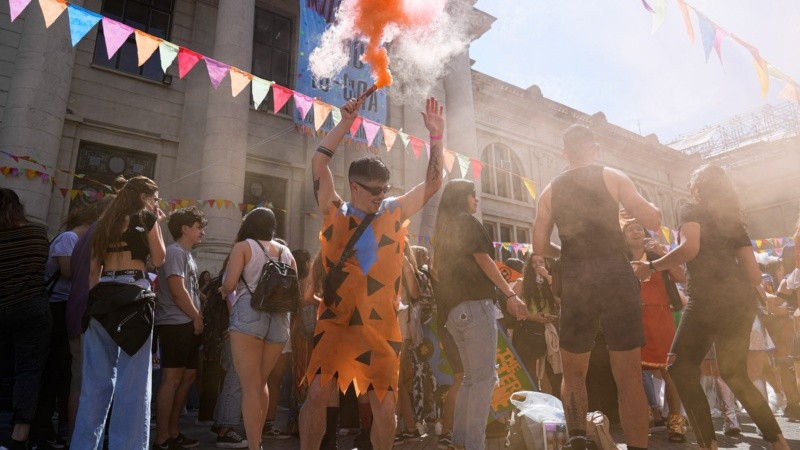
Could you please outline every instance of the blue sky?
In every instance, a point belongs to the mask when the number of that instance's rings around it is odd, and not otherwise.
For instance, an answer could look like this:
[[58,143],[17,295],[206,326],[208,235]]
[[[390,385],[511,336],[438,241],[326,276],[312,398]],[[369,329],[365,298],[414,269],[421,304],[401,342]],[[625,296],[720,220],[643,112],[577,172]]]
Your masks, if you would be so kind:
[[[546,97],[591,114],[602,110],[611,123],[645,135],[655,132],[662,143],[669,143],[676,137],[771,103],[784,102],[776,96],[785,84],[771,78],[769,94],[763,99],[750,53],[729,38],[722,41],[722,65],[714,52],[706,62],[696,16],[691,13],[695,35],[694,44],[690,42],[675,0],[668,0],[665,20],[656,33],[652,33],[652,14],[644,9],[640,0],[478,0],[476,7],[498,18],[491,30],[472,44],[470,54],[476,70],[523,88],[537,84]],[[721,27],[758,48],[762,57],[785,73],[800,80],[800,0],[686,0]]]

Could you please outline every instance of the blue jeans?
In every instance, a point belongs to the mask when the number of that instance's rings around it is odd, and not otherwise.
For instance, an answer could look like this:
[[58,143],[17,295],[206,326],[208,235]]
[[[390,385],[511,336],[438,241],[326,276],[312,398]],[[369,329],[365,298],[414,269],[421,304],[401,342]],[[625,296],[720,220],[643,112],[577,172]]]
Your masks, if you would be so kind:
[[462,302],[450,311],[446,325],[458,347],[464,369],[463,381],[457,395],[452,437],[454,444],[465,445],[465,450],[483,450],[485,443],[485,431],[490,411],[490,406],[493,390],[498,381],[496,366],[497,336],[497,325],[494,305],[491,299]]
[[214,414],[215,425],[222,427],[232,428],[236,428],[240,425],[242,409],[241,410],[242,395],[240,381],[233,364],[230,339],[227,339],[222,350],[222,359],[221,364],[226,373],[224,379],[223,386],[219,395]]
[[[147,450],[149,446],[152,358],[152,334],[135,355],[130,356],[117,345],[98,321],[92,318],[84,336],[83,350],[84,354],[82,375],[83,379],[78,412],[71,447],[77,449],[102,449],[103,434],[107,415],[113,398],[114,405],[109,432],[109,449]],[[120,276],[115,278],[102,277],[100,282],[111,281],[134,284],[144,288],[150,288],[146,279],[136,280],[131,277]]]

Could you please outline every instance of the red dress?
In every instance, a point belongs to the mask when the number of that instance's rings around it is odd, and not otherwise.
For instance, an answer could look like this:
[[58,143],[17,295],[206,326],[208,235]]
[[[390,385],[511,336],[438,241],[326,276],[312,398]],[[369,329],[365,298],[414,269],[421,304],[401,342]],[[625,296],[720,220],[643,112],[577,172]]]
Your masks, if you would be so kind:
[[646,369],[666,369],[668,356],[675,333],[675,328],[669,299],[661,272],[654,272],[649,280],[641,283],[642,311],[646,344],[642,348],[642,366]]

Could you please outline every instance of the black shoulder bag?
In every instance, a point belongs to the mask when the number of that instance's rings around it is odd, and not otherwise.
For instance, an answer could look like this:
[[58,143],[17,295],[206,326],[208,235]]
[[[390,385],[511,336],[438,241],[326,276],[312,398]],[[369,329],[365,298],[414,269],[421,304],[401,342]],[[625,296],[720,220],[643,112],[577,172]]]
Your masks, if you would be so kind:
[[347,274],[342,271],[345,263],[355,252],[355,245],[375,216],[374,214],[366,215],[344,248],[338,264],[330,269],[325,279],[323,291],[323,300],[325,305],[329,306],[334,303],[337,296],[337,291],[346,278]]

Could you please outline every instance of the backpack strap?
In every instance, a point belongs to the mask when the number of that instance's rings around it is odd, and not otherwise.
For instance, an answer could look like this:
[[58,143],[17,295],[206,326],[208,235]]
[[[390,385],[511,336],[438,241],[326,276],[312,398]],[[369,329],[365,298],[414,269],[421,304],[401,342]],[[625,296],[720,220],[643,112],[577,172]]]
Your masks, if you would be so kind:
[[[267,259],[272,260],[272,258],[268,253],[264,246],[257,240],[256,239],[252,239],[261,249],[264,253],[267,258]],[[240,276],[240,280],[242,281],[248,291],[252,296],[253,292],[249,287],[249,286],[247,282],[243,277],[243,270]],[[282,252],[282,247],[281,249],[281,254]],[[279,257],[280,259],[280,255],[279,253]]]
[[342,269],[345,263],[355,252],[355,245],[376,215],[374,214],[368,214],[363,219],[356,230],[347,243],[343,251],[340,259],[336,266],[331,269],[338,271]]

